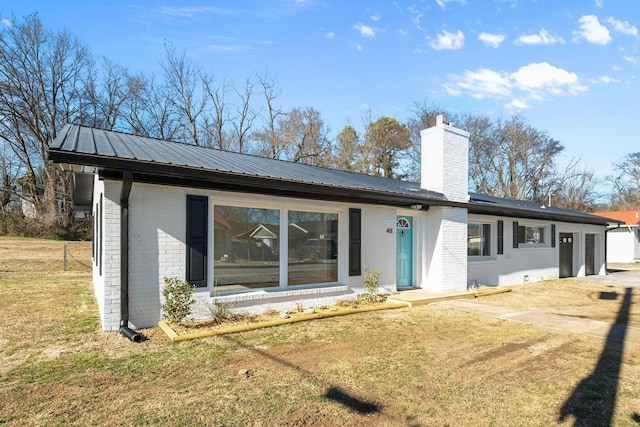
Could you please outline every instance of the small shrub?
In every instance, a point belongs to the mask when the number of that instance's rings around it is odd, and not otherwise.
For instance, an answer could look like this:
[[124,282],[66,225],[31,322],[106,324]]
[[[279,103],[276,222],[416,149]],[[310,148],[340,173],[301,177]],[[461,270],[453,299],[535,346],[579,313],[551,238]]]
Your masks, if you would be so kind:
[[374,268],[370,269],[365,269],[365,273],[363,279],[363,283],[367,293],[363,296],[363,300],[368,301],[377,301],[379,298],[378,286],[379,278],[379,272]]
[[233,304],[230,302],[215,301],[207,305],[211,318],[215,323],[219,324],[228,321],[235,321],[237,316],[232,313]]
[[171,322],[178,323],[182,321],[185,317],[191,313],[191,306],[196,302],[192,297],[195,287],[187,282],[174,277],[169,278],[165,277],[165,285],[162,291],[164,302],[162,305],[163,318]]

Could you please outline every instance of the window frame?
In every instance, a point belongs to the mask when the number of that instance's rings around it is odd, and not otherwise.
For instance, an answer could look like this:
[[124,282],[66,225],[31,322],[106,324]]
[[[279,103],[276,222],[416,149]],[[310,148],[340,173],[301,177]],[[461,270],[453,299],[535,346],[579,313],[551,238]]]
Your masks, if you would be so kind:
[[[257,200],[253,202],[233,197],[217,197],[214,193],[210,198],[210,207],[212,214],[218,206],[229,206],[245,208],[278,210],[280,218],[280,238],[281,242],[279,246],[279,286],[245,289],[218,289],[215,285],[215,279],[210,290],[212,296],[239,294],[258,291],[263,292],[292,291],[302,289],[334,286],[340,283],[344,268],[344,258],[349,253],[344,251],[343,240],[349,236],[344,236],[343,223],[346,219],[348,209],[331,206],[323,206],[315,204],[302,206],[297,206],[293,203],[288,203],[270,200]],[[337,215],[337,280],[333,282],[325,282],[295,285],[289,285],[289,276],[288,272],[289,266],[289,252],[288,241],[289,237],[288,226],[289,211],[333,214]],[[215,278],[215,253],[210,259],[211,277]],[[215,247],[214,227],[211,223],[209,235],[213,247]],[[209,220],[213,222],[213,213]]]
[[[470,261],[478,261],[495,260],[497,252],[497,234],[496,236],[497,229],[496,222],[475,218],[469,218],[467,222],[467,259]],[[481,254],[477,255],[469,255],[469,232],[468,234],[469,226],[476,225],[480,226],[481,234]],[[484,254],[484,250],[488,244],[488,254]],[[487,231],[488,236],[485,235],[485,231]]]
[[[518,222],[518,233],[515,240],[518,242],[518,249],[537,248],[548,248],[552,247],[551,230],[551,224],[545,224],[534,222],[526,222],[524,223]],[[542,241],[526,242],[527,229],[541,229],[543,233],[539,233],[542,237]],[[523,235],[524,241],[520,241]]]

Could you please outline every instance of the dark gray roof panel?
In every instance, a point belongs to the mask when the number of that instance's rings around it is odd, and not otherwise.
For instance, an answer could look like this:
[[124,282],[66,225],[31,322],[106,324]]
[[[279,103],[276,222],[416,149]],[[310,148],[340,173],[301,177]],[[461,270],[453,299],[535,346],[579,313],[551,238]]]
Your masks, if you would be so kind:
[[360,189],[407,195],[422,199],[442,200],[443,196],[439,193],[420,189],[418,184],[355,173],[276,160],[192,145],[73,125],[66,125],[50,145],[54,160],[56,152],[68,152],[93,156],[106,160],[110,158],[162,165],[169,165],[204,171],[221,172],[245,176],[249,176],[347,189]]

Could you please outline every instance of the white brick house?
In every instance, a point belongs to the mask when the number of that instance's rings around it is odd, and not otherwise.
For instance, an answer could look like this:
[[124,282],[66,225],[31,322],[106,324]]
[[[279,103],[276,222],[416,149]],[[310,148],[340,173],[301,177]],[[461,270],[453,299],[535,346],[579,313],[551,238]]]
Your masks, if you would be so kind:
[[349,298],[363,292],[363,275],[369,267],[380,271],[380,284],[387,292],[415,288],[436,292],[465,289],[473,283],[497,286],[557,277],[606,274],[604,240],[608,219],[553,207],[468,193],[468,133],[444,123],[441,115],[435,127],[422,131],[422,184],[418,184],[292,163],[73,125],[65,126],[50,147],[50,159],[74,175],[74,203],[93,206],[94,228],[94,286],[104,330],[152,327],[161,317],[161,291],[166,277],[179,277],[196,285],[196,318],[207,317],[207,305],[216,299],[232,302],[236,310],[258,311],[324,304],[338,298]]

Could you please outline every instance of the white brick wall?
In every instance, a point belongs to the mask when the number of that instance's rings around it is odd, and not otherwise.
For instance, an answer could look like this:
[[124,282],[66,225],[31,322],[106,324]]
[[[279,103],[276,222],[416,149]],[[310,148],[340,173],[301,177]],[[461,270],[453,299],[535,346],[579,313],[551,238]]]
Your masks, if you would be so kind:
[[[396,209],[379,206],[370,206],[362,205],[362,211],[362,276],[355,278],[350,278],[349,285],[360,293],[364,292],[362,281],[367,269],[377,269],[379,273],[379,287],[387,292],[396,291]],[[392,233],[387,233],[388,228],[392,228]]]
[[[585,234],[596,234],[596,241],[595,270],[597,274],[604,274],[605,270],[604,261],[604,227],[600,226],[565,223],[517,218],[476,215],[471,215],[468,222],[488,222],[492,224],[492,256],[487,260],[469,260],[468,265],[468,283],[475,281],[479,284],[498,286],[510,285],[550,279],[559,277],[559,253],[558,236],[560,232],[574,234],[574,256],[573,263],[575,276],[585,276]],[[551,224],[556,224],[556,247],[551,247],[549,239],[547,247],[525,247],[513,248],[513,221],[518,221],[520,225],[533,225],[546,227],[550,234]],[[497,256],[497,247],[495,237],[497,220],[504,220],[504,254]]]
[[117,181],[112,181],[106,180],[102,182],[104,186],[103,205],[103,272],[104,290],[103,288],[104,302],[103,329],[108,330],[118,330],[120,321],[120,235],[120,199],[121,183]]
[[467,264],[467,209],[444,207],[431,207],[427,213],[427,223],[426,238],[423,246],[426,260],[422,273],[421,287],[427,290],[437,292],[451,290],[466,290]]
[[[339,268],[338,283],[344,285],[339,292],[323,286],[318,293],[313,289],[287,290],[276,298],[272,295],[262,296],[263,304],[252,308],[245,302],[237,303],[240,310],[259,311],[269,308],[290,309],[301,303],[312,305],[326,304],[338,298],[352,298],[363,292],[362,276],[348,277],[348,207],[358,207],[362,209],[362,268],[375,268],[379,270],[381,291],[395,292],[395,237],[396,209],[388,207],[305,201],[254,195],[247,199],[247,195],[136,183],[134,178],[129,201],[129,274],[130,324],[136,328],[153,326],[161,318],[161,292],[165,277],[185,278],[186,268],[186,194],[199,194],[208,196],[210,203],[294,209],[300,206],[311,209],[336,211],[340,215]],[[105,181],[105,251],[103,277],[96,280],[96,292],[102,295],[101,317],[104,330],[118,330],[120,318],[120,211],[119,202],[121,183],[117,181]],[[197,289],[194,296],[196,300],[195,316],[202,318],[208,315],[207,305],[212,301],[209,289]],[[393,233],[387,233],[388,228],[392,229]]]

